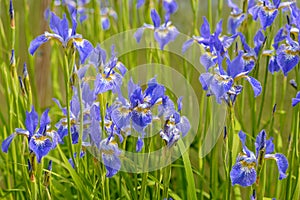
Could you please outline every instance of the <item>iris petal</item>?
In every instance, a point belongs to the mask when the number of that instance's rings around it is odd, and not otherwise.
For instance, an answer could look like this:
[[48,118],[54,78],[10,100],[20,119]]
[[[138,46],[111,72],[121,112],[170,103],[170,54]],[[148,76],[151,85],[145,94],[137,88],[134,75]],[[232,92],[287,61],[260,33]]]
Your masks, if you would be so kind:
[[34,152],[37,157],[38,163],[40,163],[42,158],[43,157],[49,153],[49,152],[52,148],[52,143],[49,138],[48,138],[44,136],[35,136],[30,139],[29,144],[30,149]]
[[92,44],[87,40],[83,39],[79,40],[81,41],[76,41],[74,42],[75,46],[79,53],[80,59],[81,64],[83,64],[87,58],[93,50],[94,49]]
[[2,151],[6,153],[7,153],[9,147],[13,139],[15,138],[16,134],[14,133],[12,134],[8,137],[2,142]]
[[44,34],[42,35],[41,35],[37,37],[32,41],[31,42],[29,48],[29,52],[32,56],[38,48],[44,43],[48,41],[49,40]]
[[257,175],[255,170],[254,167],[243,166],[242,164],[238,162],[233,166],[231,171],[230,174],[232,185],[238,184],[244,187],[251,186],[256,181]]
[[248,76],[246,79],[251,85],[254,92],[255,97],[258,97],[256,96],[260,95],[261,91],[262,91],[262,87],[259,81],[258,81],[252,77]]
[[161,22],[160,21],[160,17],[155,9],[152,9],[151,12],[151,18],[153,22],[154,27],[157,28],[159,27]]

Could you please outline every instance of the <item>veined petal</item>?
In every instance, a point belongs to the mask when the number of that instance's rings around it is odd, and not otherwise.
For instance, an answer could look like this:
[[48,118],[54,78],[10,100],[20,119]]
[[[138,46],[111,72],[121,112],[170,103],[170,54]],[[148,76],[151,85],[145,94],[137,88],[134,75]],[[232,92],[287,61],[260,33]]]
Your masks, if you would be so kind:
[[280,69],[280,67],[277,62],[276,56],[272,56],[269,62],[268,69],[273,75],[274,72],[278,72]]
[[132,112],[131,118],[134,123],[143,128],[147,127],[146,126],[152,122],[152,114],[150,110],[144,110],[140,111],[134,110]]
[[200,62],[204,67],[206,70],[207,71],[212,67],[215,65],[216,65],[216,58],[217,60],[216,56],[208,52],[204,53],[204,54],[200,56]]
[[276,9],[272,9],[268,10],[263,8],[258,12],[258,15],[260,19],[261,25],[264,30],[266,30],[267,27],[271,26],[276,17],[278,13],[278,10]]
[[254,167],[245,165],[245,167],[242,163],[238,162],[232,167],[232,168],[230,172],[230,176],[232,184],[233,185],[238,184],[244,187],[250,186],[255,183],[257,177],[256,170],[255,171]]
[[117,127],[121,129],[127,127],[130,123],[130,116],[131,118],[130,110],[124,106],[125,107],[121,106],[121,107],[114,109],[111,114],[111,117],[113,121],[116,125]]
[[3,141],[1,147],[2,145],[2,151],[5,153],[7,153],[9,147],[12,141],[15,137],[17,134],[14,133],[12,134]]
[[29,52],[32,56],[35,52],[41,45],[49,40],[48,37],[47,38],[44,34],[42,35],[41,35],[37,37],[33,40],[31,42],[29,48]]
[[[290,50],[286,48],[283,46],[281,46],[279,51],[278,53],[277,51],[277,58],[276,60],[278,64],[282,70],[285,76],[287,76],[287,73],[293,69],[299,62],[299,57],[291,48]],[[284,48],[284,49],[280,49],[282,48]]]
[[247,76],[246,80],[250,83],[254,92],[254,96],[257,97],[259,94],[260,96],[261,90],[262,92],[262,87],[260,83],[260,82],[253,78],[254,77]]
[[30,149],[34,152],[37,157],[38,163],[40,163],[42,158],[43,157],[49,153],[49,152],[52,148],[52,143],[50,139],[48,137],[40,135],[35,135],[30,139],[29,144]]
[[82,64],[84,63],[86,59],[90,54],[93,50],[94,49],[92,44],[87,40],[83,39],[78,39],[80,40],[75,40],[74,45],[75,43],[75,46],[79,53],[81,65]]
[[281,180],[287,177],[286,173],[288,166],[288,161],[286,157],[282,154],[277,153],[275,154],[266,154],[265,157],[267,159],[274,159],[276,162],[278,167],[279,173],[279,180]]

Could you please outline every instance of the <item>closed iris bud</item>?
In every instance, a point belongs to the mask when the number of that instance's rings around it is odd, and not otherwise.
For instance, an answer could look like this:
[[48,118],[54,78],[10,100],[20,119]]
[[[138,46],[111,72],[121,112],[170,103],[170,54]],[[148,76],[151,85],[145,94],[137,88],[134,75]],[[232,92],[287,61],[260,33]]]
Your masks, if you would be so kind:
[[14,30],[15,26],[14,11],[12,0],[10,0],[9,10],[10,18],[10,22],[11,28],[13,28]]

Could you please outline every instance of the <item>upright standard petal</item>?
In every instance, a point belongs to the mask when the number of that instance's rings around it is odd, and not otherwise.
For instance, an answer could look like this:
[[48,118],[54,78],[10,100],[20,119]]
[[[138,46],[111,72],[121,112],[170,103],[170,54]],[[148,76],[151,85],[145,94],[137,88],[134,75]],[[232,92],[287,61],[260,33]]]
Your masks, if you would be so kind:
[[25,126],[27,130],[28,130],[30,134],[29,137],[31,137],[34,133],[38,124],[38,115],[36,111],[35,112],[33,105],[32,108],[31,112],[26,112]]
[[153,22],[154,27],[157,28],[159,27],[161,22],[160,17],[156,10],[154,9],[152,9],[151,12],[151,18]]

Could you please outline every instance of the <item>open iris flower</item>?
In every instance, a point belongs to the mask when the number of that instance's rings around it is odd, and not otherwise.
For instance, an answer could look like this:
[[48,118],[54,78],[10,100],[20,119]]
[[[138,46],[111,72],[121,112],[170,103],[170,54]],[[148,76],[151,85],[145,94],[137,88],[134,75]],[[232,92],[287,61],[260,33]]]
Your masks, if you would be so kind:
[[[117,106],[118,105],[114,104],[110,106],[107,105],[106,113],[104,121],[105,130],[108,134],[108,140],[111,140],[116,135],[118,136],[121,143],[123,142],[123,136],[121,135],[121,131],[123,127],[120,128],[120,127],[116,125],[116,124],[112,118],[112,114],[116,109],[117,111]],[[127,118],[127,122],[122,123],[125,125],[125,124],[129,125],[130,116],[128,114]],[[120,123],[120,122],[116,120],[116,121]],[[114,116],[116,116],[115,114]]]
[[128,92],[129,100],[127,100],[123,97],[121,93],[119,93],[119,99],[115,108],[112,112],[111,117],[116,126],[121,129],[128,134],[129,133],[128,128],[131,124],[132,126],[140,135],[137,142],[136,149],[137,151],[141,151],[143,144],[143,138],[145,134],[144,130],[152,121],[156,116],[153,116],[152,110],[155,106],[160,104],[165,92],[165,87],[157,83],[156,78],[154,78],[148,81],[148,85],[145,91],[142,90],[141,86],[133,83],[132,78],[128,84]]
[[30,54],[33,55],[38,48],[44,43],[52,39],[56,40],[57,41],[61,44],[63,48],[70,48],[75,47],[79,53],[81,63],[85,63],[84,62],[90,53],[93,49],[93,45],[87,40],[83,39],[81,35],[76,33],[77,22],[76,21],[77,11],[75,10],[71,13],[72,23],[72,28],[69,29],[69,25],[65,13],[62,20],[52,12],[51,11],[50,20],[50,25],[49,23],[50,28],[53,32],[54,33],[50,33],[46,31],[45,33],[37,37],[30,43],[29,50]]
[[100,152],[102,156],[102,159],[107,171],[106,176],[106,177],[110,177],[109,178],[113,176],[119,171],[121,167],[121,163],[120,156],[121,152],[119,148],[118,149],[118,144],[113,141],[112,142],[112,137],[111,139],[105,138],[107,139],[102,140],[100,144]]
[[205,68],[207,72],[211,67],[212,67],[217,64],[218,60],[218,56],[223,58],[227,53],[227,49],[231,46],[235,39],[235,38],[239,35],[235,34],[231,36],[221,35],[222,31],[222,21],[219,22],[214,33],[211,33],[210,28],[210,26],[206,18],[207,17],[203,17],[203,23],[201,27],[200,28],[200,36],[194,36],[189,40],[184,43],[182,47],[182,52],[184,52],[195,42],[199,44],[205,49],[205,53],[200,57],[200,62]]
[[204,90],[208,91],[208,95],[212,95],[216,96],[217,103],[221,103],[221,99],[225,100],[228,105],[234,104],[236,97],[242,91],[242,86],[235,84],[240,79],[245,78],[251,85],[254,92],[255,97],[259,95],[262,89],[260,84],[257,80],[252,77],[248,75],[253,68],[254,67],[249,67],[248,63],[243,60],[244,51],[239,51],[238,56],[231,61],[227,58],[227,68],[226,72],[222,67],[222,61],[220,57],[218,63],[218,68],[216,68],[214,73],[207,72],[200,75],[199,80]]
[[296,97],[294,98],[292,98],[292,106],[294,107],[298,104],[300,103],[300,90],[296,95]]
[[[299,43],[300,39],[300,36],[296,37],[297,38],[293,37],[299,32],[299,27],[293,27],[289,25],[286,25],[285,28],[280,29],[276,36],[274,40],[274,44],[273,45],[276,51],[276,54],[272,57],[270,62],[269,65],[269,70],[273,73],[274,71],[278,71],[281,69],[285,76],[299,63],[300,59],[299,52],[300,54],[300,47]],[[279,43],[284,40],[284,42],[280,46]]]
[[139,28],[135,33],[134,35],[138,43],[139,42],[140,42],[142,36],[145,29],[149,29],[154,30],[154,36],[155,40],[159,43],[160,49],[163,50],[165,45],[169,43],[170,42],[175,40],[178,34],[178,31],[175,26],[172,25],[171,21],[169,21],[169,14],[167,13],[165,17],[165,21],[162,25],[161,23],[161,19],[156,10],[152,8],[151,13],[151,17],[153,24],[153,25],[148,24],[144,24],[143,27]]
[[237,5],[232,2],[232,0],[227,0],[227,3],[230,8],[231,8],[231,12],[229,18],[228,17],[228,22],[227,29],[229,34],[236,34],[239,27],[245,19],[246,15]]
[[255,4],[255,0],[250,0],[248,4],[248,12],[252,15],[254,20],[256,20],[259,18],[261,25],[261,26],[265,31],[266,29],[266,28],[272,25],[274,21],[278,14],[279,9],[285,8],[289,6],[295,2],[282,2],[281,4],[281,0],[273,0],[271,4],[271,1],[269,0],[258,0],[257,4],[256,2]]
[[[94,83],[95,91],[94,89],[95,95],[97,95],[106,92],[110,90],[115,93],[117,93],[122,83],[123,77],[125,74],[127,70],[125,66],[119,61],[118,60],[114,51],[114,46],[112,46],[111,51],[111,58],[107,61],[109,62],[105,62],[106,58],[106,52],[99,47],[101,46],[97,46],[94,50],[92,54],[90,62],[94,64],[99,73],[97,74],[96,79]],[[119,73],[116,71],[117,69]]]
[[[98,104],[93,102],[94,97],[93,90],[90,90],[88,84],[84,83],[82,87],[83,107],[83,126],[87,126],[83,134],[83,141],[85,142],[88,136],[92,137],[91,138],[90,142],[99,146],[100,142],[101,141],[97,138],[101,138],[101,135],[99,122],[101,121],[100,114],[100,108]],[[76,91],[75,91],[70,104],[71,105],[70,110],[70,115],[71,129],[70,127],[72,138],[72,143],[74,144],[78,143],[79,134],[80,114],[80,104],[78,95]],[[57,99],[53,99],[62,111],[64,116],[56,125],[58,131],[57,131],[60,136],[62,143],[62,139],[68,134],[67,113],[67,109],[62,107]],[[89,146],[90,144],[86,142],[86,145]]]
[[[50,126],[50,119],[48,115],[49,110],[48,109],[41,115],[40,122],[38,115],[33,106],[31,112],[26,112],[25,125],[26,129],[18,128],[15,129],[15,133],[12,134],[2,142],[2,151],[6,153],[13,139],[18,135],[22,135],[27,137],[29,145],[29,150],[35,154],[39,163],[40,163],[42,158],[48,154],[50,150],[55,148],[59,140],[59,135],[54,131],[49,130]],[[39,122],[39,129],[38,127]]]
[[190,129],[190,124],[188,119],[184,116],[180,116],[180,112],[182,107],[182,97],[178,98],[177,104],[177,110],[174,109],[174,103],[168,98],[170,97],[165,96],[162,101],[162,105],[160,105],[164,111],[168,111],[169,112],[164,112],[164,115],[165,121],[163,130],[160,131],[160,135],[162,139],[166,141],[168,147],[172,147],[180,138],[180,137],[184,137],[188,132]]
[[108,7],[102,7],[100,10],[101,19],[102,29],[104,30],[108,30],[110,27],[110,19],[108,18],[112,17],[115,20],[117,20],[118,17],[117,14],[112,8]]
[[246,134],[240,130],[239,137],[242,143],[243,148],[243,152],[237,157],[236,162],[233,166],[231,170],[230,174],[232,185],[238,184],[244,187],[250,186],[255,183],[258,178],[264,160],[268,160],[272,159],[276,161],[278,167],[279,175],[279,181],[287,177],[286,173],[288,166],[288,161],[286,157],[282,154],[278,153],[273,153],[274,149],[273,138],[266,140],[266,134],[263,129],[258,135],[255,142],[256,154],[249,150],[245,144],[246,140]]

